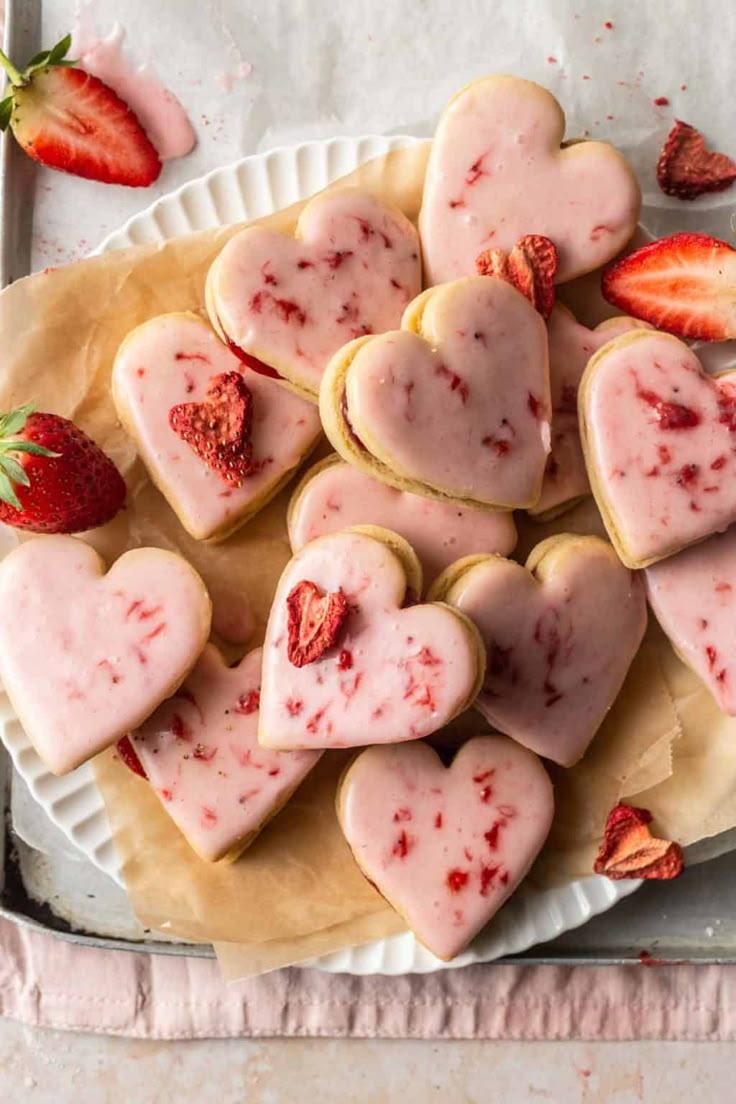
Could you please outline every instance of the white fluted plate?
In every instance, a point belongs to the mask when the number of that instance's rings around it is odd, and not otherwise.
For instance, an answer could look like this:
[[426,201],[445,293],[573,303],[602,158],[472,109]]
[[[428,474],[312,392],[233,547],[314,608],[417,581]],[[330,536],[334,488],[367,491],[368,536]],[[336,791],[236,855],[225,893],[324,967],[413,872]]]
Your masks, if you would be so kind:
[[[251,156],[192,181],[152,204],[103,241],[96,253],[137,244],[161,242],[178,235],[264,216],[310,195],[374,157],[414,144],[418,138],[372,136],[312,141]],[[586,922],[635,890],[640,882],[614,882],[592,875],[555,888],[543,889],[524,884],[464,953],[448,964],[437,959],[409,932],[324,956],[310,964],[324,970],[357,974],[388,974],[423,973],[496,959],[548,941]],[[11,756],[15,767],[52,821],[93,863],[123,887],[124,881],[102,797],[96,786],[91,765],[87,763],[64,777],[53,776],[40,760],[14,714],[6,695],[0,693],[0,735]]]

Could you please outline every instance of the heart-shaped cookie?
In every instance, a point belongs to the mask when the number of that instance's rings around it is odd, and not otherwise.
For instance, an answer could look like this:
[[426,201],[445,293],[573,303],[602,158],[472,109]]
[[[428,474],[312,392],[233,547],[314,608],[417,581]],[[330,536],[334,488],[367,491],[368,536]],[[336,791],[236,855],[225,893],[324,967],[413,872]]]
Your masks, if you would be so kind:
[[487,649],[486,680],[475,704],[492,725],[532,750],[566,767],[579,760],[616,698],[646,629],[646,601],[640,579],[622,566],[610,544],[596,537],[560,534],[537,544],[524,566],[497,556],[471,557],[448,568],[430,591],[430,597],[446,600],[470,617],[478,627]]
[[483,677],[483,646],[475,628],[465,616],[441,604],[404,605],[421,593],[421,569],[415,554],[401,536],[376,527],[362,527],[319,538],[302,548],[287,565],[276,590],[264,644],[259,739],[264,746],[280,749],[349,747],[417,739],[436,731],[473,701]]
[[607,342],[635,328],[651,329],[648,324],[625,316],[608,319],[592,329],[578,323],[570,311],[558,302],[548,320],[549,358],[552,410],[551,452],[547,460],[541,497],[529,513],[545,520],[560,514],[590,492],[578,427],[577,398],[580,381],[589,358]]
[[182,682],[200,655],[210,631],[211,605],[200,576],[181,556],[151,547],[126,552],[106,573],[97,552],[80,540],[63,536],[38,538],[21,545],[0,564],[0,600],[4,613],[0,628],[0,677],[19,719],[42,760],[54,774],[64,774],[112,744],[145,720]]
[[257,738],[261,674],[261,649],[251,652],[233,667],[228,667],[217,648],[207,644],[197,664],[175,695],[164,703],[131,737],[133,748],[164,807],[199,855],[206,860],[235,859],[255,838],[259,831],[282,807],[319,759],[320,751],[278,752],[260,748]]
[[296,552],[313,539],[351,526],[363,524],[375,525],[397,532],[407,540],[419,557],[425,581],[429,582],[454,560],[473,553],[492,552],[509,555],[516,544],[517,535],[512,513],[459,506],[401,491],[368,476],[354,467],[333,456],[322,461],[306,472],[290,501],[288,513],[288,524],[291,547]]
[[696,355],[678,338],[652,331],[633,331],[606,345],[589,361],[580,387],[579,412],[581,435],[591,487],[607,529],[622,561],[632,568],[644,567],[736,522],[736,369],[711,378],[704,373]]
[[228,242],[210,269],[206,291],[207,310],[214,326],[234,348],[279,375],[296,390],[315,401],[326,362],[343,344],[360,335],[384,332],[398,325],[404,307],[421,289],[421,262],[417,231],[399,209],[366,192],[348,188],[321,193],[304,206],[293,237],[265,227],[255,226],[244,229]]
[[726,533],[713,536],[699,544],[646,569],[645,576],[648,599],[654,614],[679,655],[703,681],[723,712],[736,717],[736,528],[731,528]]
[[636,229],[641,202],[640,188],[632,171],[621,155],[608,143],[584,141],[561,147],[566,122],[560,105],[548,91],[529,81],[499,75],[472,82],[452,99],[442,115],[433,142],[427,170],[419,224],[427,283],[435,284],[475,273],[478,254],[492,247],[508,252],[524,235],[535,234],[552,239],[558,254],[557,282],[563,282],[602,265],[622,249]]
[[403,490],[454,502],[508,508],[533,506],[539,497],[550,438],[550,408],[546,329],[542,318],[520,292],[500,279],[477,276],[427,290],[410,305],[402,320],[402,330],[354,341],[334,356],[322,380],[320,411],[325,431],[339,454],[367,474]]
[[[273,497],[318,440],[321,430],[318,414],[312,405],[263,376],[248,371],[231,403],[232,417],[228,420],[227,394],[223,395],[223,378],[242,374],[242,363],[218,340],[211,328],[194,314],[174,313],[153,318],[135,329],[122,343],[113,368],[113,394],[119,417],[134,440],[151,478],[168,500],[185,529],[196,539],[221,539],[251,517]],[[217,444],[200,431],[213,419],[196,415],[214,411],[214,391],[219,391],[218,426],[222,426],[223,463],[216,463]],[[235,440],[240,406],[251,408],[250,423],[245,434],[239,467]],[[215,462],[207,462],[208,452],[215,453]]]
[[426,743],[368,749],[359,755],[344,775],[337,795],[340,824],[360,869],[399,912],[420,941],[441,959],[449,960],[459,953],[493,916],[521,882],[546,839],[554,813],[553,787],[537,756],[502,736],[477,736],[463,745],[449,768],[445,768],[438,756]]

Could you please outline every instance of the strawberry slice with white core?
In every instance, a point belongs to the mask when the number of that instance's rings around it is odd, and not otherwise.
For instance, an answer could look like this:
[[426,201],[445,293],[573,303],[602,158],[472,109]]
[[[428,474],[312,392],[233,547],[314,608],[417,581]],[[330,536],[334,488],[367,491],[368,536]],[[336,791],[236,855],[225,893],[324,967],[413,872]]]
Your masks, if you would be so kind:
[[39,55],[20,73],[0,50],[0,63],[10,77],[10,93],[0,104],[0,130],[10,126],[19,144],[30,157],[48,167],[103,182],[137,187],[150,185],[161,173],[161,161],[136,116],[111,88],[64,58],[70,45],[68,36],[51,51]]
[[679,233],[644,246],[608,267],[602,275],[602,291],[607,300],[630,315],[648,322],[660,329],[683,338],[710,341],[721,341],[736,338],[736,250],[726,242],[698,233]]

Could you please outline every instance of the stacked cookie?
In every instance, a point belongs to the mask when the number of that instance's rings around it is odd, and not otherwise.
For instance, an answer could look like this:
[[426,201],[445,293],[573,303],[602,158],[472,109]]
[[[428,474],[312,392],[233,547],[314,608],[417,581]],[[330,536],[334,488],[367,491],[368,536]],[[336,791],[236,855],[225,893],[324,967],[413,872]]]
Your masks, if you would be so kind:
[[[326,435],[335,452],[300,474],[286,518],[293,555],[276,589],[263,645],[229,668],[209,638],[211,609],[202,581],[182,558],[150,548],[127,553],[106,573],[90,548],[66,535],[23,544],[0,567],[0,589],[14,641],[0,656],[0,675],[23,724],[49,768],[62,774],[117,741],[128,764],[146,779],[197,852],[210,862],[239,855],[327,751],[363,747],[344,775],[338,795],[339,823],[359,865],[432,951],[449,959],[471,940],[521,882],[547,837],[553,814],[552,788],[542,757],[567,768],[581,758],[620,690],[646,628],[645,581],[636,571],[734,521],[731,383],[707,378],[687,346],[633,318],[617,317],[590,331],[554,300],[554,286],[607,264],[636,230],[641,195],[623,158],[604,142],[564,144],[564,117],[553,96],[525,80],[491,76],[464,89],[445,110],[432,146],[418,231],[402,212],[369,193],[332,189],[305,205],[293,237],[255,226],[239,231],[216,258],[206,283],[206,322],[191,313],[149,319],[123,341],[112,372],[115,407],[148,472],[189,534],[197,540],[222,541],[247,522],[291,479]],[[724,708],[734,702],[724,610],[710,591],[705,605],[681,597],[717,558],[728,579],[731,537],[647,569],[654,609],[684,654],[691,648]],[[514,509],[542,519],[560,515],[593,490],[612,540],[561,533],[537,545],[523,565],[510,558],[516,542]],[[426,740],[473,705],[498,734],[468,739],[448,768]]]

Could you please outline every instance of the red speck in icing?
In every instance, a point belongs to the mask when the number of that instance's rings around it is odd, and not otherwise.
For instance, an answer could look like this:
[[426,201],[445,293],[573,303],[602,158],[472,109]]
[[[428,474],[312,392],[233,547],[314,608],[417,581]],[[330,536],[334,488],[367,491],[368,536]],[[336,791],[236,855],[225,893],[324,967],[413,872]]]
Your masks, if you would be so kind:
[[527,403],[529,409],[533,416],[533,417],[538,418],[539,416],[540,404],[538,399],[530,392],[528,392]]
[[441,829],[443,825],[443,816],[442,812],[438,812],[435,816],[434,821],[434,827],[437,829]]
[[393,820],[398,823],[412,820],[412,811],[404,807],[401,807],[394,812]]
[[700,626],[702,630],[705,630],[708,626],[709,623],[707,619],[701,618],[700,621]]
[[314,263],[308,260],[304,259],[300,259],[297,263],[298,269],[302,270],[314,267]]
[[136,370],[136,374],[139,378],[143,378],[145,375],[145,369],[141,367],[140,367]]
[[732,591],[732,585],[726,582],[720,582],[714,585],[714,590],[719,593],[726,593]]
[[293,316],[298,325],[303,326],[306,321],[306,312],[294,301],[281,298],[274,298],[273,303],[284,322],[289,323]]
[[195,747],[192,756],[195,759],[209,762],[213,760],[217,754],[217,747],[211,747],[198,743]]
[[401,833],[394,845],[392,850],[392,854],[403,860],[407,855],[413,843],[413,842],[404,829]]
[[495,769],[490,769],[478,774],[473,777],[473,781],[476,783],[481,783],[487,781],[488,778],[492,777],[495,772]]
[[190,728],[183,719],[180,714],[176,713],[172,715],[170,726],[170,733],[178,739],[187,740],[191,739],[193,734]]
[[727,461],[727,456],[721,455],[712,462],[710,466],[711,470],[719,470],[723,468]]
[[258,690],[252,690],[246,695],[240,695],[238,699],[235,707],[233,707],[233,712],[244,715],[250,715],[258,710],[260,703],[260,694]]
[[264,293],[261,291],[257,291],[251,298],[249,305],[250,311],[254,313],[261,313],[263,308],[263,303]]
[[719,421],[727,426],[730,432],[736,431],[736,392],[730,391],[723,391],[719,399]]
[[500,869],[500,866],[482,866],[480,876],[480,892],[481,896],[487,896],[489,890],[492,886],[494,880]]
[[472,853],[468,847],[464,847],[464,854],[467,860],[467,861],[471,862],[473,858],[473,854]]
[[460,376],[443,365],[439,365],[436,370],[436,374],[441,377],[447,379],[450,385],[450,390],[458,392],[463,404],[466,404],[469,394],[469,389],[467,384]]
[[175,354],[175,360],[180,361],[197,361],[206,364],[210,364],[210,360],[208,356],[202,353],[189,353],[181,351]]
[[715,648],[709,645],[710,646],[706,646],[705,653],[708,660],[709,665],[711,668],[715,665],[717,658],[717,652]]
[[485,803],[489,803],[492,797],[493,793],[492,787],[488,785],[483,787],[480,792],[480,798],[481,802]]
[[423,666],[435,667],[442,665],[442,660],[432,652],[432,650],[427,646],[423,646],[420,650],[416,657],[417,662]]
[[141,643],[142,644],[149,642],[161,634],[166,628],[166,622],[162,622],[142,638]]
[[701,419],[698,413],[690,408],[681,404],[664,399],[652,390],[641,388],[637,380],[637,396],[653,409],[657,421],[662,429],[669,430],[679,430],[693,428],[700,424]]
[[126,620],[143,605],[142,600],[138,599],[131,602],[126,612]]
[[215,811],[210,806],[202,806],[202,825],[206,828],[211,828],[217,823],[218,817]]
[[462,199],[450,200],[448,205],[452,209],[463,208],[466,206],[465,201],[461,198]]
[[292,698],[288,698],[285,703],[286,708],[290,716],[297,716],[303,711],[303,702],[300,700],[295,700]]
[[114,667],[110,661],[106,659],[104,659],[98,662],[97,667],[99,669],[108,670],[110,673],[111,682],[116,685],[121,681],[121,676],[117,674]]
[[482,445],[489,448],[493,448],[499,457],[506,455],[509,451],[511,446],[509,440],[497,438],[491,435],[487,435],[481,441]]
[[323,708],[315,712],[315,714],[310,718],[306,724],[306,730],[314,735],[318,730],[323,717],[326,712],[326,707]]
[[417,682],[412,678],[408,688],[404,694],[404,700],[410,701],[415,705],[421,707],[426,707],[434,712],[436,708],[436,704],[433,697],[431,689],[428,684],[424,684]]
[[339,670],[344,671],[352,669],[353,665],[353,659],[352,652],[347,649],[343,649],[340,653],[338,664]]
[[724,682],[726,677],[726,669],[724,668],[719,671],[716,677],[718,682]]
[[159,792],[163,800],[167,801],[171,801],[173,798],[173,792],[169,789],[163,788]]
[[269,770],[268,773],[269,776],[274,777],[280,774],[280,768],[278,767],[274,767]]
[[390,282],[391,286],[398,290],[403,290],[403,288],[399,281],[397,281],[394,277],[390,277]]
[[473,186],[479,178],[485,175],[491,175],[482,168],[482,164],[486,154],[482,154],[470,167],[465,177],[465,184],[469,187]]
[[484,833],[484,837],[490,849],[495,851],[498,846],[498,840],[500,829],[505,826],[505,821],[499,820],[494,822],[490,829]]
[[467,885],[469,876],[467,871],[462,870],[458,868],[453,868],[447,873],[446,883],[451,892],[458,893]]
[[141,665],[146,665],[148,661],[147,657],[141,648],[134,644],[133,650],[138,660]]
[[676,482],[681,486],[687,486],[696,480],[699,470],[699,465],[692,463],[683,466],[676,475]]
[[657,446],[658,455],[661,463],[666,464],[671,461],[671,453],[668,447],[661,444]]
[[278,281],[275,275],[267,270],[272,262],[266,260],[261,267],[261,271],[265,284],[273,286],[277,286]]
[[345,250],[343,251],[333,251],[325,256],[325,262],[331,270],[336,270],[342,265],[344,261],[353,256],[353,250]]

